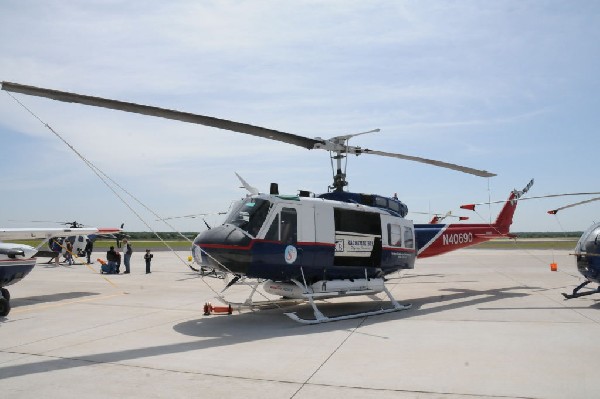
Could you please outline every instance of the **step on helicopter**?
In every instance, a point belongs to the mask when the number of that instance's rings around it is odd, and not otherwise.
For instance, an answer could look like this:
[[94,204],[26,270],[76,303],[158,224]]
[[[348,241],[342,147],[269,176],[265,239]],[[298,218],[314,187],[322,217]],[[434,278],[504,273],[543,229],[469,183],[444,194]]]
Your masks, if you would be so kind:
[[[315,319],[303,319],[294,313],[285,313],[294,320],[309,324],[388,313],[410,308],[411,304],[399,304],[385,286],[386,276],[404,269],[413,269],[417,257],[435,256],[499,237],[508,237],[518,198],[530,188],[533,181],[523,191],[512,191],[494,224],[416,224],[405,218],[409,208],[397,198],[374,194],[353,193],[345,190],[348,183],[342,161],[349,155],[376,155],[418,162],[483,177],[496,176],[491,172],[430,159],[348,145],[350,138],[380,130],[329,138],[311,138],[252,125],[196,114],[2,81],[2,89],[10,92],[188,122],[251,135],[311,149],[327,150],[332,158],[333,182],[327,193],[319,194],[303,191],[296,195],[283,195],[279,193],[277,184],[273,183],[268,193],[253,191],[233,207],[222,224],[200,233],[194,241],[192,253],[196,262],[234,276],[226,288],[238,282],[253,280],[252,292],[244,304],[250,306],[261,305],[251,299],[261,283],[266,292],[280,297],[284,300],[296,299],[310,302]],[[348,296],[377,294],[385,292],[392,307],[334,317],[325,316],[317,307],[315,300]]]
[[0,317],[7,316],[11,310],[10,301],[10,293],[6,287],[14,284],[20,281],[28,275],[34,267],[37,261],[36,256],[40,248],[51,239],[58,238],[84,236],[96,234],[104,234],[117,233],[120,229],[106,228],[0,228],[0,240],[42,240],[38,247],[34,247],[25,244],[5,242],[0,241]]

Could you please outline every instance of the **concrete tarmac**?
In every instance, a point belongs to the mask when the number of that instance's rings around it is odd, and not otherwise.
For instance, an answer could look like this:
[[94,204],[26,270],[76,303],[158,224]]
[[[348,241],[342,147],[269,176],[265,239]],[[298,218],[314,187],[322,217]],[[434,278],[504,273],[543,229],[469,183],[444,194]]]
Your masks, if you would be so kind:
[[[204,302],[217,303],[214,292],[223,289],[223,280],[199,277],[171,252],[155,252],[151,274],[144,274],[143,252],[133,253],[131,274],[106,276],[83,265],[57,267],[39,263],[32,273],[10,289],[13,309],[7,318],[0,318],[0,384],[4,396],[11,398],[191,398],[393,398],[600,398],[600,382],[596,379],[600,364],[600,295],[565,301],[560,292],[570,292],[581,280],[575,266],[575,259],[565,251],[542,251],[469,249],[418,261],[415,269],[392,276],[387,286],[400,303],[412,302],[413,307],[407,311],[317,325],[300,325],[282,314],[293,309],[307,317],[312,315],[308,305],[252,311],[246,310],[229,315],[202,316]],[[328,315],[361,311],[381,307],[376,298],[362,296],[325,301],[320,309]],[[233,285],[227,292],[230,299],[242,302],[250,292],[250,287]],[[558,272],[549,271],[552,260],[558,264]],[[189,253],[181,252],[184,261]]]

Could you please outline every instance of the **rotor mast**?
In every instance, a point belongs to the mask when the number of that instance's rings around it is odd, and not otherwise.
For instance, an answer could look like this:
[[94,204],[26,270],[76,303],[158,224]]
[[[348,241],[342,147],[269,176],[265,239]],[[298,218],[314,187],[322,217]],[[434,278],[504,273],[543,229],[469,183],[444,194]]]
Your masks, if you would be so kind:
[[369,131],[341,136],[334,137],[328,140],[324,140],[325,144],[322,148],[328,150],[336,155],[331,155],[331,159],[336,161],[336,166],[335,173],[333,176],[333,184],[329,188],[335,191],[342,191],[348,184],[346,177],[346,171],[347,161],[342,172],[342,159],[347,159],[347,153],[353,153],[358,156],[362,153],[361,147],[350,147],[348,144],[350,138],[361,135],[372,133],[380,132],[379,128]]

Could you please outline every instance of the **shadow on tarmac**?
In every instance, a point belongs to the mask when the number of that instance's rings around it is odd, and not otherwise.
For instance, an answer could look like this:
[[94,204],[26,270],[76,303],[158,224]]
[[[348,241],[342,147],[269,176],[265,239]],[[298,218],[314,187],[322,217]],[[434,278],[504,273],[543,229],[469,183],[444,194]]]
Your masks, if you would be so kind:
[[20,306],[32,305],[32,303],[39,303],[56,302],[64,300],[79,298],[89,296],[99,295],[99,293],[93,292],[66,292],[68,293],[63,293],[47,295],[32,296],[28,297],[15,298],[11,299],[11,307],[14,309]]
[[[340,321],[309,326],[296,323],[284,316],[281,309],[264,310],[239,314],[233,316],[217,315],[186,321],[175,325],[172,329],[183,335],[202,338],[196,341],[162,345],[69,358],[55,358],[19,365],[0,367],[0,380],[3,379],[53,371],[77,368],[97,364],[122,362],[136,359],[201,350],[275,338],[343,330],[351,330],[358,327],[371,325],[384,321],[408,319],[465,307],[484,304],[504,299],[531,295],[538,288],[517,286],[513,287],[487,290],[457,289],[443,290],[449,294],[417,298],[413,302],[413,307],[408,310],[371,317]],[[339,303],[331,302],[319,303],[320,311],[329,316],[373,310],[373,301]],[[288,308],[303,317],[312,317],[312,310],[307,303]],[[460,301],[423,309],[423,306],[441,302]],[[390,306],[389,301],[377,301],[377,308]]]

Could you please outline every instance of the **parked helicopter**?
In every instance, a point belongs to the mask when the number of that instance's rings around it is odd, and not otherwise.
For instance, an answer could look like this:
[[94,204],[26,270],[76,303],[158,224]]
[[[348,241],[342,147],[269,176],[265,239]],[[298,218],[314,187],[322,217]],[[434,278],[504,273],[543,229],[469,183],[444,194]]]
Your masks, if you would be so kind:
[[0,240],[13,239],[17,240],[22,239],[43,239],[37,248],[28,245],[4,242],[0,242],[0,316],[5,316],[9,314],[10,310],[10,292],[4,287],[17,283],[30,273],[36,263],[36,256],[39,248],[52,238],[60,237],[79,236],[101,233],[111,233],[119,231],[114,229],[82,228],[2,228],[0,231]]
[[[574,254],[576,257],[577,268],[581,275],[585,278],[584,282],[579,285],[573,290],[571,294],[563,293],[564,299],[570,299],[600,293],[600,222],[591,225],[582,235],[579,239],[576,245]],[[548,214],[555,215],[562,210],[581,205],[600,200],[600,196],[590,199],[567,205],[553,210],[548,211]],[[598,284],[595,290],[578,292],[592,282]]]
[[[121,231],[125,224],[121,224],[120,228],[101,228],[102,231],[94,234],[84,234],[68,236],[60,239],[56,238],[58,245],[54,245],[54,249],[52,246],[53,240],[48,241],[48,249],[40,249],[35,255],[36,258],[51,258],[47,263],[52,263],[57,255],[60,257],[66,255],[66,241],[70,242],[72,245],[72,254],[81,257],[85,257],[85,249],[88,239],[93,243],[99,239],[114,239],[118,248],[121,248],[121,241],[125,238],[129,238],[129,236]],[[88,227],[76,221],[71,222],[53,222],[65,225],[73,229]],[[52,223],[52,222],[44,221],[41,223]]]
[[[236,275],[228,286],[242,279],[255,279],[256,283],[246,304],[254,304],[251,298],[261,281],[266,292],[286,298],[308,300],[313,308],[315,320],[302,319],[294,313],[285,313],[293,319],[305,323],[317,323],[384,313],[406,309],[411,306],[399,304],[384,285],[386,276],[401,269],[413,269],[416,258],[434,256],[499,237],[507,237],[519,197],[529,189],[533,181],[522,191],[512,191],[494,224],[415,224],[405,218],[409,208],[397,198],[373,194],[350,193],[343,189],[348,185],[341,163],[349,155],[371,154],[419,162],[483,177],[491,177],[496,175],[487,171],[429,159],[347,145],[350,138],[379,130],[324,139],[306,137],[247,124],[190,113],[7,82],[2,82],[2,89],[11,92],[189,122],[270,139],[310,149],[328,150],[335,164],[333,182],[327,193],[319,194],[303,191],[296,195],[281,195],[276,184],[272,184],[268,195],[252,191],[250,195],[236,203],[227,216],[223,224],[200,233],[193,242],[193,256],[198,264]],[[366,295],[386,292],[392,306],[386,309],[328,318],[319,311],[314,300],[354,295]]]

